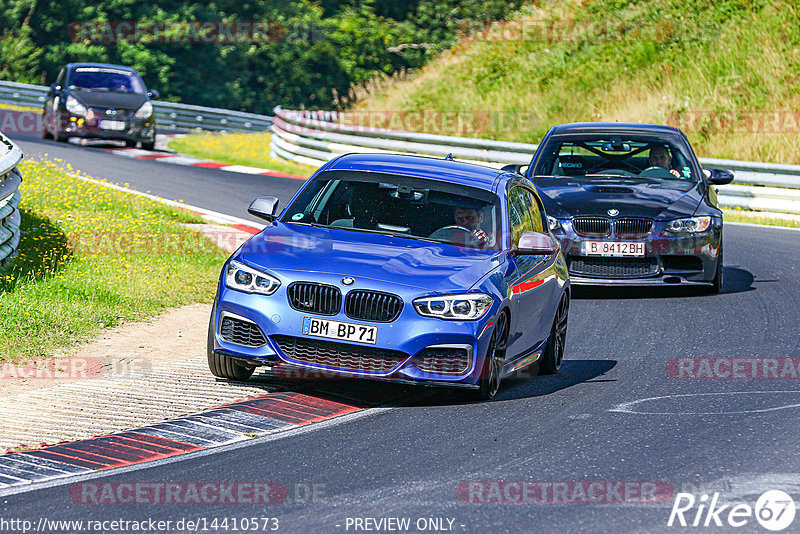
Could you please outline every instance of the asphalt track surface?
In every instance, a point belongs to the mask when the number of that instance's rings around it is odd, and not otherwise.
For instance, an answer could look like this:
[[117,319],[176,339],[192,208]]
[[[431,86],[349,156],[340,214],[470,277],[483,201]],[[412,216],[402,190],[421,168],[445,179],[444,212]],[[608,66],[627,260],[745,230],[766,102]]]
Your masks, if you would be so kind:
[[[411,518],[409,532],[433,531],[418,529],[417,519],[451,518],[453,532],[766,532],[751,516],[744,527],[666,527],[676,492],[687,491],[696,495],[721,493],[720,501],[753,502],[766,490],[781,489],[800,500],[800,382],[782,369],[787,357],[800,358],[800,231],[728,225],[725,230],[725,287],[722,295],[706,295],[693,289],[576,289],[571,309],[565,361],[559,375],[506,380],[496,401],[467,404],[450,393],[348,381],[306,386],[331,393],[402,396],[387,409],[373,410],[273,438],[261,438],[201,454],[95,475],[94,482],[174,482],[231,481],[276,482],[287,488],[287,500],[279,504],[97,505],[75,504],[68,494],[70,482],[5,497],[0,502],[0,517],[37,520],[41,518],[82,520],[278,517],[281,532],[365,532],[355,527],[355,518]],[[276,194],[283,199],[301,183],[132,160],[94,150],[17,137],[26,154],[51,154],[98,178],[129,183],[135,188],[240,217],[253,194]],[[676,378],[675,358],[727,358],[778,358],[783,379],[739,378]],[[471,480],[504,482],[509,502],[520,498],[510,482],[567,482],[571,503],[538,502],[543,494],[533,493],[529,503],[474,502],[499,497],[488,483],[470,495],[456,492]],[[629,503],[616,482],[650,482],[669,491],[663,503]],[[594,480],[613,484],[595,502],[582,498],[574,491]],[[799,516],[785,532],[800,532]],[[309,486],[317,488],[317,498],[305,498]],[[684,517],[691,523],[697,510],[695,505]]]

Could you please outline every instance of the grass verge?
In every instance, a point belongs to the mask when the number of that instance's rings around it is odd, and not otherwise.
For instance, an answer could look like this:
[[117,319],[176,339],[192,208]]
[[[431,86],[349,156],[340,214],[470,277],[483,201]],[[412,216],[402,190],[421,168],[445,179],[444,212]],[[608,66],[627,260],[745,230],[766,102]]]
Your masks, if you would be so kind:
[[212,300],[220,267],[227,255],[199,233],[181,224],[203,222],[195,215],[154,201],[84,181],[54,162],[43,160],[27,160],[19,166],[24,179],[21,189],[22,238],[18,257],[9,269],[0,272],[0,361],[23,361],[47,356],[95,336],[102,328],[154,316],[165,309],[194,302],[207,302]]
[[224,164],[252,166],[305,177],[310,176],[316,169],[312,167],[289,162],[275,160],[269,157],[270,133],[226,133],[222,134],[208,133],[197,133],[174,139],[169,142],[169,148],[183,154]]
[[43,109],[33,107],[25,106],[13,105],[15,104],[0,103],[0,109],[5,110],[25,112],[41,113]]
[[733,209],[724,209],[724,222],[739,222],[744,223],[795,228],[800,228],[800,217],[795,219],[770,217],[767,213],[766,215],[756,211],[748,211]]

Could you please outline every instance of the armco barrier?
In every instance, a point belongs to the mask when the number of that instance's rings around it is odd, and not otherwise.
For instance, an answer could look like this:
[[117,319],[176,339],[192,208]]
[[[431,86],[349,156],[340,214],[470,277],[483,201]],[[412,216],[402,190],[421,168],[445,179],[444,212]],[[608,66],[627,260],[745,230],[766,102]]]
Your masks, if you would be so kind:
[[20,238],[20,230],[21,218],[18,208],[20,201],[19,185],[22,181],[21,175],[16,167],[22,157],[22,153],[19,148],[0,132],[0,266],[5,266],[13,257],[17,250]]
[[[353,152],[377,152],[412,153],[440,157],[450,154],[456,159],[497,167],[509,164],[528,164],[538,145],[393,130],[342,124],[338,112],[285,110],[277,106],[274,110],[271,145],[271,156],[318,167],[338,155]],[[800,214],[800,165],[790,165],[701,158],[700,163],[707,168],[733,169],[736,177],[735,184],[717,187],[721,206],[790,214]]]
[[[185,129],[197,129],[213,131],[229,131],[256,132],[268,130],[272,123],[272,117],[268,116],[231,110],[168,102],[154,101],[153,104],[156,115],[157,125],[162,128]],[[14,82],[0,81],[0,103],[42,109],[49,87]]]

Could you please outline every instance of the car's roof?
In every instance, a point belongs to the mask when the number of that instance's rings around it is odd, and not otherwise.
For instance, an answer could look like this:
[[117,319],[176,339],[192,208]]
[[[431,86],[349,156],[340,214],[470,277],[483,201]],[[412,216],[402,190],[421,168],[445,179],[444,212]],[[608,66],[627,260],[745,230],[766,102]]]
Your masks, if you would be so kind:
[[126,70],[130,72],[137,72],[131,67],[121,65],[100,63],[84,62],[78,63],[71,63],[67,64],[67,68],[71,70],[78,67],[87,67],[110,68],[122,70]]
[[557,125],[552,128],[552,135],[587,134],[609,133],[618,134],[634,134],[667,135],[669,136],[680,135],[680,130],[674,127],[663,125],[636,123],[600,122],[580,122],[578,123],[570,123]]
[[336,159],[325,170],[341,170],[395,174],[413,177],[433,179],[461,185],[470,186],[490,190],[498,176],[505,173],[500,170],[473,164],[463,163],[450,160],[422,156],[393,154],[347,154]]

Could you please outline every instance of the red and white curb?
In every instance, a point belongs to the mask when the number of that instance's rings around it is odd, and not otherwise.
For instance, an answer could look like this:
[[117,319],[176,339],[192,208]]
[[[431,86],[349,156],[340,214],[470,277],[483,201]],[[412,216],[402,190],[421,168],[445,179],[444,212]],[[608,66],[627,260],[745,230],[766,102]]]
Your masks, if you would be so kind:
[[28,451],[16,452],[0,456],[0,492],[22,486],[78,475],[124,467],[218,447],[339,417],[366,409],[369,405],[356,402],[336,401],[296,392],[277,392],[222,406],[207,411],[105,436]]
[[184,155],[150,151],[133,148],[107,148],[106,151],[113,154],[138,159],[156,161],[162,163],[167,163],[180,165],[214,169],[229,172],[258,175],[264,175],[276,177],[296,179],[305,181],[308,178],[302,176],[289,174],[269,169],[253,167],[241,165],[231,165],[223,164],[208,160],[199,159]]

